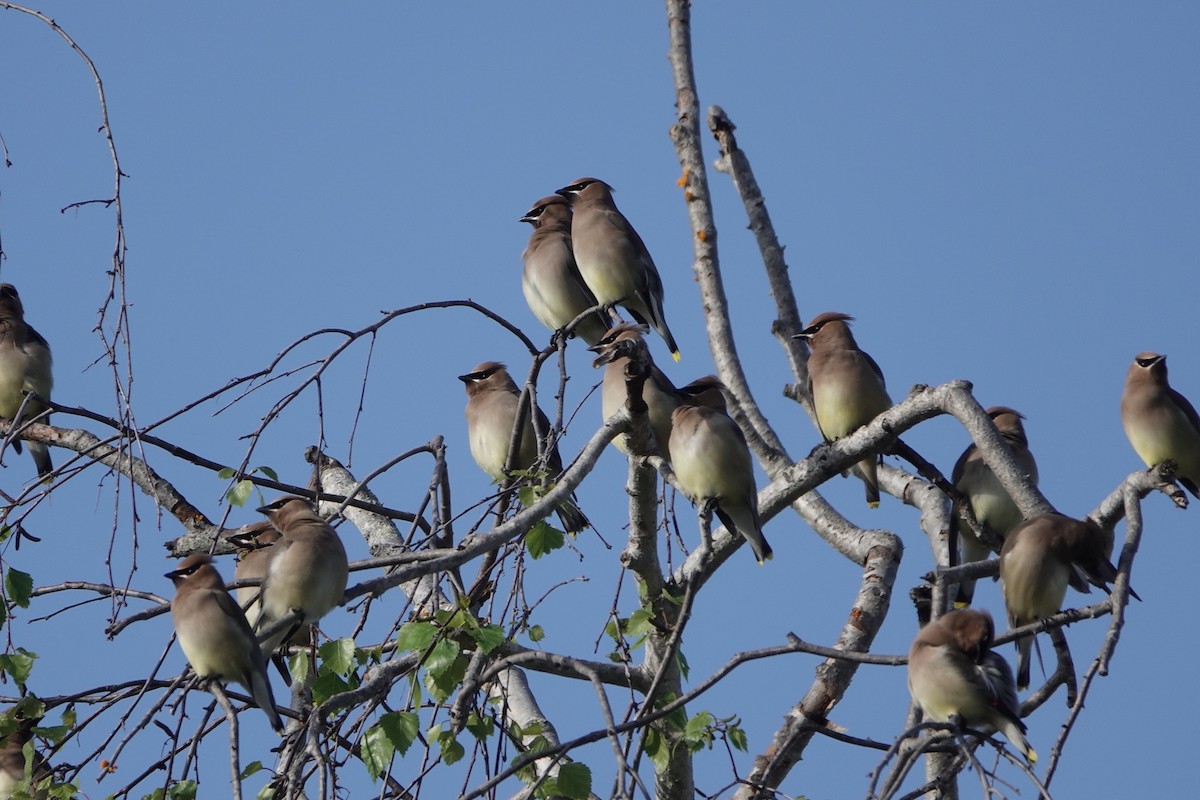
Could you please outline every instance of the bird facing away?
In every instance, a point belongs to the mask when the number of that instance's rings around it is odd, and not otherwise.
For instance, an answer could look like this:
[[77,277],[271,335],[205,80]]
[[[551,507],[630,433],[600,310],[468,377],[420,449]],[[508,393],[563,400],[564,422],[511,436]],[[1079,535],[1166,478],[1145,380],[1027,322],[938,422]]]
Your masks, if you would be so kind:
[[40,783],[50,775],[45,759],[39,752],[33,750],[29,763],[28,782],[26,769],[27,759],[24,751],[25,745],[33,739],[33,727],[41,720],[24,718],[17,710],[17,727],[7,734],[0,749],[0,800],[10,800],[20,786],[22,790],[21,797],[28,797],[34,800],[47,800],[49,794],[44,790],[31,791],[32,787]]
[[[469,444],[473,458],[482,470],[498,483],[503,482],[507,476],[505,470],[517,416],[521,393],[502,363],[489,361],[479,364],[469,373],[457,377],[464,383],[468,399],[466,410]],[[522,423],[513,470],[531,470],[538,462],[537,434],[532,423],[532,415],[527,413]],[[564,529],[569,533],[576,533],[591,525],[573,501],[565,501],[556,510]],[[545,466],[556,479],[563,471],[562,461],[556,444],[549,444]],[[541,409],[536,409],[538,426],[543,431],[549,431],[549,421]]]
[[[551,195],[538,200],[519,221],[532,224],[533,230],[523,256],[522,288],[526,301],[537,319],[554,332],[563,328],[588,309],[598,305],[596,298],[583,280],[575,261],[571,238],[572,218],[569,201],[558,195]],[[588,345],[595,345],[605,334],[609,326],[608,317],[598,311],[582,318],[574,330]]]
[[[1109,583],[1117,578],[1117,570],[1109,560],[1113,538],[1091,519],[1078,520],[1056,513],[1046,513],[1031,518],[1013,529],[1006,539],[1000,555],[1000,574],[1009,624],[1013,629],[1052,616],[1061,610],[1068,584],[1083,592],[1089,592],[1089,582],[1107,592]],[[1030,685],[1030,665],[1034,636],[1017,639],[1017,686],[1022,691]]]
[[[659,450],[663,457],[670,461],[669,445],[672,413],[680,404],[678,392],[671,382],[653,362],[644,341],[645,326],[631,323],[623,323],[612,328],[600,342],[589,349],[599,354],[593,363],[594,368],[605,364],[601,398],[603,419],[607,420],[627,403],[628,397],[626,369],[632,355],[643,355],[649,363],[649,372],[643,385],[642,398],[647,407],[648,419]],[[628,435],[623,434],[613,439],[613,446],[627,455],[631,453]]]
[[344,546],[337,532],[320,516],[306,499],[284,496],[259,509],[281,536],[272,546],[260,594],[261,605],[254,630],[264,631],[296,612],[302,612],[301,620],[290,629],[286,627],[269,636],[262,644],[263,654],[270,655],[278,648],[299,640],[296,636],[342,602],[348,579],[348,560]]
[[1169,386],[1165,355],[1144,351],[1137,356],[1128,371],[1121,402],[1122,423],[1127,437],[1139,457],[1151,468],[1169,459],[1174,460],[1178,467],[1176,478],[1193,496],[1200,497],[1200,416],[1187,398]]
[[[814,318],[809,326],[794,337],[806,340],[810,347],[808,388],[821,434],[826,441],[832,442],[856,431],[892,406],[880,368],[870,355],[859,349],[847,323],[854,318],[839,312],[825,312]],[[867,503],[872,509],[879,505],[879,490],[877,472],[879,456],[872,454],[858,463],[855,467],[865,483]]]
[[762,532],[751,456],[742,431],[727,413],[721,382],[714,376],[705,376],[679,389],[680,405],[673,411],[669,446],[673,468],[680,487],[697,505],[710,504],[729,532],[740,534],[750,545],[756,559],[761,564],[774,555]]
[[663,339],[674,359],[679,360],[678,348],[666,322],[663,306],[664,291],[661,278],[649,253],[640,236],[616,206],[612,196],[612,187],[596,178],[581,178],[555,193],[569,199],[573,209],[571,233],[575,259],[583,279],[599,303],[606,306],[623,305],[638,322],[650,325]]
[[1038,757],[1025,736],[1027,728],[1020,718],[1018,702],[1011,669],[1003,657],[989,650],[994,637],[994,624],[988,612],[972,609],[962,609],[947,613],[920,629],[909,651],[908,684],[911,696],[929,720],[946,723],[959,716],[962,723],[973,728],[989,727],[999,731],[1033,764]]
[[235,571],[235,582],[246,580],[259,580],[260,584],[251,586],[239,586],[235,589],[237,602],[243,609],[248,621],[252,628],[256,626],[260,610],[261,581],[266,577],[271,558],[279,552],[271,546],[280,539],[281,535],[267,519],[247,527],[236,535],[228,536],[227,540],[237,548],[239,552],[237,565]]
[[224,583],[207,554],[195,554],[184,559],[176,570],[166,573],[176,587],[176,593],[171,605],[172,619],[181,648],[196,674],[201,677],[235,681],[248,689],[254,701],[266,714],[273,730],[280,732],[283,726],[276,711],[272,690],[266,674],[263,656],[254,635],[241,609],[225,589]]
[[[49,400],[53,384],[51,351],[47,342],[34,328],[25,322],[23,305],[14,286],[0,283],[0,417],[13,420],[25,403],[22,419],[26,420],[39,415],[47,409],[40,400]],[[45,478],[54,470],[46,443],[29,441],[28,446],[40,478]],[[13,448],[19,453],[23,450],[20,439],[12,439]],[[25,401],[25,393],[34,393],[38,398]],[[48,423],[49,417],[45,416],[40,421]]]
[[[1023,520],[1023,515],[1002,484],[985,462],[981,453],[975,444],[970,444],[954,466],[951,482],[967,501],[978,523],[1002,540]],[[1036,462],[1028,446],[1028,440],[1022,422],[1024,418],[1019,412],[1005,406],[993,406],[986,410],[1009,447],[1020,469],[1036,485],[1039,479]],[[961,563],[968,563],[987,559],[992,552],[955,513],[951,519],[960,545]],[[971,605],[976,580],[966,579],[959,584],[957,605]]]

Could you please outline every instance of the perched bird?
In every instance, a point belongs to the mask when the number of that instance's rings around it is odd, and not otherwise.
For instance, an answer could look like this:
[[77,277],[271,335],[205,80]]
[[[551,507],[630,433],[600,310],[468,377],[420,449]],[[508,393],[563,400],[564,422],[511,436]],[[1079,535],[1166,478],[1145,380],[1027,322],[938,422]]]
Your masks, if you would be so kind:
[[[588,349],[599,354],[593,363],[594,368],[605,365],[601,398],[603,419],[607,420],[618,410],[625,406],[628,398],[626,368],[632,355],[643,354],[649,365],[649,371],[642,388],[642,399],[646,403],[649,422],[659,450],[665,459],[670,460],[669,445],[672,413],[680,404],[678,392],[671,382],[653,362],[642,336],[647,330],[645,326],[631,323],[623,323],[614,327],[595,345]],[[613,440],[613,445],[623,453],[631,454],[628,435],[620,435]]]
[[179,642],[195,673],[202,678],[216,678],[239,683],[248,689],[255,702],[266,714],[273,729],[279,733],[283,727],[276,710],[272,690],[266,674],[263,655],[243,612],[226,590],[210,556],[203,554],[195,554],[184,559],[176,570],[166,573],[176,587],[176,594],[171,605],[172,618]]
[[[562,329],[587,309],[597,306],[597,300],[583,279],[576,264],[572,248],[571,233],[572,217],[569,202],[558,194],[539,199],[519,221],[532,224],[533,231],[522,257],[523,263],[522,288],[527,303],[536,317],[552,331]],[[588,345],[595,345],[605,334],[609,326],[608,316],[598,311],[582,318],[574,330]]]
[[[1088,582],[1107,592],[1118,571],[1109,560],[1113,541],[1112,536],[1090,519],[1078,520],[1056,513],[1046,513],[1031,518],[1013,529],[1005,540],[1000,557],[1000,574],[1009,624],[1015,628],[1049,617],[1061,610],[1068,584],[1085,593],[1090,591]],[[1021,691],[1029,687],[1031,654],[1034,636],[1017,640],[1017,686]]]
[[[49,400],[53,384],[51,351],[47,342],[34,328],[25,322],[23,305],[14,286],[0,283],[0,417],[14,420],[24,403],[23,419],[27,420],[43,413],[47,408],[42,401]],[[46,443],[29,441],[28,446],[40,478],[45,478],[54,470]],[[12,445],[19,454],[22,450],[22,442],[13,438]],[[34,393],[37,397],[25,401],[25,393]],[[40,420],[48,422],[48,414]]]
[[710,504],[729,532],[739,534],[747,541],[760,564],[771,558],[774,552],[762,534],[751,455],[742,431],[727,413],[721,382],[714,376],[705,376],[679,389],[680,405],[673,411],[669,444],[673,469],[680,486],[696,504]]
[[[496,482],[502,482],[507,476],[505,470],[510,444],[512,440],[521,393],[502,363],[489,361],[479,364],[471,372],[457,377],[465,384],[468,399],[466,410],[470,451],[478,466]],[[517,471],[530,470],[538,461],[538,437],[532,423],[532,414],[527,414],[522,424],[514,466]],[[589,522],[573,501],[565,501],[556,510],[564,529],[571,534],[589,527]],[[564,469],[556,443],[548,445],[546,467],[555,479]],[[541,430],[549,431],[549,421],[540,409],[536,409],[538,424]]]
[[[977,522],[1002,540],[1023,520],[1023,516],[1003,485],[988,466],[976,445],[970,444],[954,466],[951,482],[967,501]],[[1012,408],[994,405],[986,410],[1011,450],[1019,467],[1036,486],[1038,479],[1037,463],[1028,447],[1028,441],[1022,422],[1023,416]],[[987,559],[991,551],[955,513],[951,519],[960,545],[961,563],[968,563]],[[959,583],[957,604],[968,605],[972,602],[975,584],[972,578]]]
[[[835,441],[856,431],[892,406],[881,370],[871,356],[859,349],[847,323],[854,318],[842,313],[826,312],[814,318],[809,326],[794,337],[806,340],[810,347],[808,390],[812,400],[820,432],[826,441]],[[879,456],[872,454],[858,463],[855,467],[865,483],[867,504],[874,509],[880,503],[877,471]]]
[[1169,387],[1166,356],[1144,351],[1136,357],[1127,374],[1121,402],[1121,416],[1126,435],[1138,456],[1151,468],[1169,459],[1175,461],[1178,467],[1176,478],[1193,496],[1200,497],[1200,417],[1191,403],[1182,394]]
[[571,200],[573,210],[571,232],[575,259],[583,279],[600,304],[607,306],[622,304],[638,322],[650,325],[663,338],[676,362],[680,358],[677,345],[667,325],[663,308],[663,284],[652,259],[640,236],[615,205],[609,185],[595,178],[581,178],[555,193]]
[[262,586],[261,581],[266,578],[271,558],[279,552],[273,546],[282,536],[267,519],[250,526],[236,535],[228,536],[227,540],[240,550],[234,576],[236,582],[247,580],[259,580],[260,584],[251,586],[239,586],[235,589],[237,601],[243,609],[248,621],[252,628],[256,626],[261,606],[260,599]]
[[994,624],[988,612],[972,609],[950,611],[921,628],[909,649],[908,684],[911,696],[929,720],[947,723],[956,717],[971,728],[988,727],[998,730],[1033,764],[1038,758],[1025,735],[1027,729],[1019,715],[1019,707],[1011,669],[1003,657],[989,650],[994,637]]
[[33,737],[33,728],[39,720],[23,718],[17,711],[17,727],[6,735],[0,748],[0,800],[10,800],[21,786],[22,792],[21,797],[28,797],[34,800],[46,800],[50,796],[45,790],[30,791],[31,787],[40,783],[49,776],[50,771],[43,756],[35,750],[29,760],[29,781],[25,783],[27,762],[24,747]]
[[317,514],[312,505],[304,498],[284,496],[259,509],[281,536],[272,546],[260,594],[261,607],[256,620],[255,630],[261,633],[295,612],[302,612],[302,618],[290,629],[285,628],[270,635],[262,644],[263,653],[269,655],[277,649],[298,640],[297,635],[341,603],[348,580],[348,560],[344,546],[337,532]]

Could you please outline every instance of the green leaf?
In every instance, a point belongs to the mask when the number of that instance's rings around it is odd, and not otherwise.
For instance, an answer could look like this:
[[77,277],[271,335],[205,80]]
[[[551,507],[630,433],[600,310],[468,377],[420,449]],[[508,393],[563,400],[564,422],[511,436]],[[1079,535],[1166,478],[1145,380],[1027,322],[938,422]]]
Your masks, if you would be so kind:
[[573,800],[586,800],[591,792],[592,778],[590,768],[581,763],[572,762],[561,765],[555,781],[557,793]]
[[745,730],[736,724],[731,724],[727,730],[727,735],[730,742],[735,748],[744,752],[748,752],[748,740]]
[[425,683],[432,697],[438,702],[444,702],[451,696],[462,681],[466,671],[469,661],[468,657],[462,656],[454,659],[448,667],[437,672],[427,671],[425,677]]
[[651,623],[652,617],[650,612],[645,609],[638,609],[631,614],[626,625],[624,626],[627,634],[634,637],[643,637],[654,629]]
[[713,740],[712,733],[710,729],[714,721],[713,715],[705,710],[688,719],[684,729],[684,738],[692,743],[711,745]]
[[190,780],[178,781],[170,787],[168,791],[168,797],[172,800],[195,800],[198,789],[198,782]]
[[253,471],[261,472],[265,476],[274,481],[279,482],[279,477],[275,470],[268,466],[261,465],[253,469]]
[[468,717],[465,727],[477,740],[484,741],[494,734],[495,726],[493,719],[489,716],[481,717],[473,711]]
[[451,765],[462,759],[465,754],[465,750],[450,731],[445,731],[438,734],[437,741],[443,761],[447,766]]
[[300,676],[307,676],[310,670],[309,653],[308,649],[304,648],[299,648],[288,658],[288,668],[290,673],[293,677]]
[[484,653],[489,654],[498,647],[504,643],[507,639],[504,629],[497,625],[493,624],[480,626],[477,630],[472,631],[472,637]]
[[327,642],[320,647],[318,651],[321,661],[321,669],[330,671],[340,676],[346,677],[357,665],[354,640],[349,638],[341,638]]
[[10,676],[18,686],[23,687],[31,672],[37,654],[18,647],[15,652],[8,654],[0,654],[0,670]]
[[333,696],[351,688],[350,684],[340,676],[332,672],[323,671],[312,681],[311,688],[314,704],[319,704]]
[[234,469],[226,467],[219,470],[217,474],[218,478],[222,480],[227,480],[233,477],[237,473]]
[[33,585],[32,575],[11,567],[5,575],[5,591],[9,601],[23,608],[28,608]]
[[231,504],[238,507],[242,507],[252,494],[254,487],[253,483],[247,479],[242,479],[227,491],[226,496]]
[[657,772],[661,774],[668,765],[670,756],[668,744],[658,729],[651,727],[647,732],[643,749],[654,765]]
[[274,786],[269,783],[260,790],[256,795],[256,800],[273,800],[276,794]]
[[373,780],[377,780],[386,770],[396,750],[403,756],[407,752],[419,734],[419,720],[416,714],[405,712],[391,712],[383,715],[365,734],[360,746],[362,758]]
[[360,756],[372,781],[377,781],[387,770],[396,749],[395,745],[384,728],[382,722],[372,726],[365,732],[360,745]]
[[536,560],[547,554],[564,546],[565,542],[565,534],[561,531],[556,529],[544,520],[540,520],[525,534],[525,542],[527,550],[532,558]]
[[544,628],[540,625],[533,625],[528,630],[528,635],[531,642],[536,643],[542,641],[544,637]]
[[398,632],[396,646],[400,651],[422,651],[429,647],[438,634],[438,629],[434,624],[424,621],[414,621],[403,624]]
[[690,672],[690,666],[681,648],[677,652],[677,663],[681,676],[685,681],[689,678]]
[[13,534],[14,530],[13,528],[5,524],[6,525],[0,525],[0,543],[6,540]]
[[442,639],[433,645],[423,664],[429,672],[436,675],[444,671],[452,665],[460,652],[460,647],[454,640]]
[[244,767],[240,775],[242,779],[250,777],[263,769],[263,764],[259,761],[254,761]]

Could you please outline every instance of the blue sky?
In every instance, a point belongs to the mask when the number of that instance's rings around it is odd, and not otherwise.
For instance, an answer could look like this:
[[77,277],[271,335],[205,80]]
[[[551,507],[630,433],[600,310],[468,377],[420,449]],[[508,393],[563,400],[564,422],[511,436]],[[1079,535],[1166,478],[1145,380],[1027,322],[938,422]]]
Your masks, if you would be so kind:
[[[135,412],[144,424],[268,363],[289,342],[318,327],[360,328],[402,305],[470,297],[512,320],[539,343],[549,339],[522,301],[518,271],[529,228],[516,222],[535,199],[585,174],[605,179],[658,262],[682,363],[654,354],[677,384],[711,372],[670,128],[675,117],[661,4],[275,5],[53,4],[40,5],[92,56],[103,76],[124,171]],[[895,400],[914,384],[969,378],[981,403],[1022,410],[1047,496],[1063,512],[1082,516],[1140,464],[1122,435],[1117,408],[1126,367],[1139,350],[1167,352],[1174,386],[1200,402],[1194,286],[1200,241],[1200,73],[1195,44],[1200,12],[1193,4],[1032,3],[995,7],[946,3],[876,7],[777,3],[696,5],[692,21],[701,107],[720,103],[736,123],[784,245],[804,318],[829,309],[855,314],[858,341],[882,366]],[[0,171],[1,278],[19,287],[30,320],[55,347],[57,401],[110,412],[114,392],[93,329],[107,285],[113,216],[98,205],[60,213],[68,203],[111,195],[111,178],[92,84],[80,60],[43,24],[11,10],[0,14],[0,128],[13,166]],[[1161,497],[1151,497],[1133,583],[1145,601],[1132,607],[1111,674],[1094,688],[1053,786],[1064,796],[1117,796],[1145,791],[1148,775],[1164,795],[1192,785],[1186,765],[1158,741],[1184,738],[1181,710],[1197,709],[1194,642],[1173,623],[1194,604],[1187,546],[1196,524]],[[489,491],[468,455],[458,375],[491,358],[525,369],[521,345],[476,313],[442,309],[398,320],[383,329],[372,355],[363,416],[351,431],[368,351],[357,345],[322,387],[329,446],[361,473],[436,435],[445,435],[459,508]],[[789,630],[812,642],[832,642],[860,577],[795,517],[781,516],[765,528],[777,557],[763,569],[741,552],[705,590],[684,645],[696,680],[738,651],[781,643]],[[44,541],[2,553],[7,564],[32,572],[38,585],[106,578],[105,558],[137,588],[169,594],[160,542],[181,532],[140,500],[136,541],[126,500],[113,529],[112,481],[93,469],[60,488],[29,522]],[[754,392],[795,458],[817,444],[816,430],[780,392],[791,376],[768,327],[774,313],[753,240],[729,179],[710,173],[733,323]],[[34,622],[70,602],[59,594],[19,613],[12,639],[44,655],[31,688],[45,695],[128,676],[130,659],[157,659],[170,632],[162,617],[107,643],[96,605]],[[529,581],[541,590],[580,575],[545,605],[546,647],[590,655],[617,586],[616,555],[584,536],[581,561],[565,551],[534,565]],[[795,656],[745,666],[691,710],[741,715],[756,754],[811,682],[815,658]],[[908,546],[894,608],[875,649],[905,652],[916,627],[903,595],[931,565],[914,513],[893,499],[869,513],[856,483],[835,478],[820,490],[859,525],[895,530]],[[902,669],[865,668],[831,719],[852,734],[888,741],[900,730],[908,702]],[[215,416],[211,402],[162,428],[160,434],[221,463],[239,463],[271,391]],[[815,799],[863,795],[877,756],[818,740],[781,790]],[[302,454],[318,433],[311,395],[270,428],[253,460],[300,484],[308,477]],[[608,540],[621,544],[623,461],[610,452],[579,498]],[[568,404],[584,403],[563,447],[572,453],[600,422],[589,359],[572,345]],[[152,463],[211,516],[220,517],[221,480],[152,452]],[[907,440],[948,472],[967,439],[951,420],[931,420]],[[394,507],[415,507],[429,477],[426,463],[397,467],[372,487]],[[1034,745],[1046,756],[1066,712],[1058,697],[1028,720]],[[595,706],[589,689],[535,679],[548,710]],[[150,740],[124,756],[125,769],[88,793],[111,792],[159,750]],[[1080,670],[1097,651],[1102,623],[1067,631]],[[714,792],[729,776],[724,755],[701,754],[698,786]],[[29,460],[7,452],[2,480],[11,493],[33,475]],[[599,715],[556,719],[565,738],[592,729]],[[601,775],[612,759],[604,745],[580,755]],[[691,510],[678,501],[684,542],[697,541]],[[326,354],[332,339],[310,344],[290,364]],[[980,600],[1002,618],[998,589],[987,584]],[[228,770],[218,752],[205,765],[223,786]],[[176,648],[163,669],[176,674],[185,662]],[[1137,769],[1097,768],[1132,757]],[[353,558],[366,554],[344,526]],[[71,669],[82,654],[96,675]],[[328,628],[353,624],[345,611]]]

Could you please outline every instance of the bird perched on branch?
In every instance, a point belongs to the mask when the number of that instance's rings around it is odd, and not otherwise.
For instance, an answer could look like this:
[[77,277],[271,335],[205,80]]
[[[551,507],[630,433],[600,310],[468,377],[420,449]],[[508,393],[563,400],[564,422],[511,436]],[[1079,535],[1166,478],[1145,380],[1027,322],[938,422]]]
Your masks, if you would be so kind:
[[[1109,560],[1113,543],[1113,535],[1088,518],[1081,521],[1056,513],[1046,513],[1033,517],[1014,528],[1006,538],[1000,557],[1000,577],[1010,626],[1016,628],[1052,616],[1062,609],[1068,584],[1084,593],[1090,592],[1089,583],[1108,592],[1110,583],[1117,578],[1117,569]],[[1017,640],[1017,686],[1021,691],[1029,687],[1031,655],[1034,637],[1030,636]]]
[[166,573],[177,590],[171,605],[172,618],[179,643],[194,671],[199,677],[235,681],[247,688],[255,702],[267,716],[272,728],[278,733],[284,728],[276,710],[272,690],[266,674],[263,654],[242,610],[228,593],[219,574],[207,554],[195,554],[184,559],[176,570]]
[[[472,455],[479,467],[495,481],[502,482],[508,477],[505,469],[516,423],[521,393],[502,363],[489,361],[479,364],[469,373],[457,377],[465,384],[468,400],[466,408],[469,444]],[[538,436],[533,424],[533,414],[527,412],[522,422],[513,469],[520,471],[531,470],[538,462]],[[573,501],[565,501],[556,510],[564,529],[569,533],[577,533],[591,524]],[[555,479],[564,471],[557,444],[547,443],[546,467]],[[536,412],[539,430],[549,431],[549,420],[531,401],[529,409]]]
[[[53,383],[51,351],[47,341],[25,321],[23,305],[15,287],[9,283],[0,284],[0,417],[19,422],[16,418],[19,413],[23,421],[40,415],[48,409],[44,402],[50,399]],[[28,446],[40,478],[46,479],[53,469],[48,447],[44,442],[29,441]],[[13,447],[18,453],[22,452],[21,440],[13,438]],[[48,414],[40,420],[48,423]]]
[[[533,231],[522,257],[523,262],[522,289],[528,305],[538,320],[554,331],[562,329],[588,309],[598,305],[596,298],[581,276],[573,253],[571,235],[572,217],[569,200],[558,195],[551,195],[538,200],[520,220],[533,226]],[[581,319],[573,331],[589,345],[599,342],[609,327],[608,317],[597,310]]]
[[1027,726],[1021,721],[1012,671],[1004,658],[990,649],[994,636],[994,624],[988,612],[970,609],[949,612],[921,628],[910,647],[908,666],[908,685],[913,699],[930,721],[947,722],[959,718],[961,723],[973,728],[990,728],[1000,731],[1033,764],[1038,757],[1026,737]]
[[763,534],[759,515],[752,459],[742,431],[727,413],[722,384],[715,376],[705,376],[679,389],[680,403],[672,415],[670,441],[671,462],[680,487],[698,505],[709,504],[729,532],[739,534],[747,541],[760,565],[773,557],[772,549]]
[[225,537],[238,549],[238,559],[234,574],[235,582],[246,580],[257,580],[261,582],[257,585],[235,587],[236,599],[243,609],[251,628],[255,627],[261,607],[261,598],[262,580],[266,577],[271,559],[278,551],[271,546],[283,536],[274,527],[269,520],[264,520],[248,527],[239,533]]
[[[658,449],[664,458],[670,461],[669,445],[672,413],[681,404],[678,392],[666,375],[655,365],[643,338],[647,328],[640,324],[623,323],[614,327],[595,345],[588,349],[598,354],[593,363],[594,367],[605,366],[601,398],[603,419],[607,420],[628,402],[627,370],[631,357],[644,357],[649,365],[642,389],[642,399],[646,405],[648,418]],[[613,439],[613,445],[623,453],[631,454],[628,435],[620,435]]]
[[583,279],[600,304],[607,306],[622,304],[638,322],[650,325],[662,337],[675,360],[680,358],[678,348],[666,322],[663,306],[664,293],[662,280],[647,249],[638,233],[618,209],[612,197],[612,187],[597,178],[584,177],[555,192],[571,201],[573,211],[571,233],[575,259]]
[[[807,341],[811,349],[808,365],[808,391],[812,401],[820,432],[827,442],[835,441],[856,431],[892,406],[881,370],[873,358],[859,348],[847,323],[854,318],[844,313],[825,312],[814,318],[808,327],[793,337]],[[854,467],[865,483],[867,504],[873,508],[877,507],[880,499],[877,472],[880,456],[871,453]]]
[[298,636],[342,602],[348,579],[348,560],[344,546],[335,529],[319,516],[310,502],[302,498],[284,496],[259,509],[268,519],[281,537],[271,545],[260,595],[260,608],[255,627],[256,632],[264,632],[280,621],[300,611],[301,619],[289,629],[285,627],[267,637],[262,646],[264,654],[270,655],[278,648],[299,640]]
[[[973,442],[965,450],[954,466],[951,482],[967,501],[977,522],[1003,541],[1011,530],[1023,521],[1023,515],[1003,485],[985,462],[981,452]],[[1036,485],[1038,481],[1037,464],[1028,446],[1028,441],[1022,421],[1024,417],[1014,409],[1002,406],[993,406],[986,410],[1009,447],[1021,471]],[[955,513],[951,519],[960,546],[961,564],[987,559],[992,552]],[[975,579],[966,579],[959,583],[957,605],[970,605],[973,599]]]
[[1137,356],[1128,371],[1121,402],[1121,413],[1124,430],[1134,450],[1150,469],[1169,459],[1177,463],[1176,479],[1193,495],[1200,499],[1200,416],[1189,400],[1169,386],[1166,356],[1151,352],[1143,352]]

